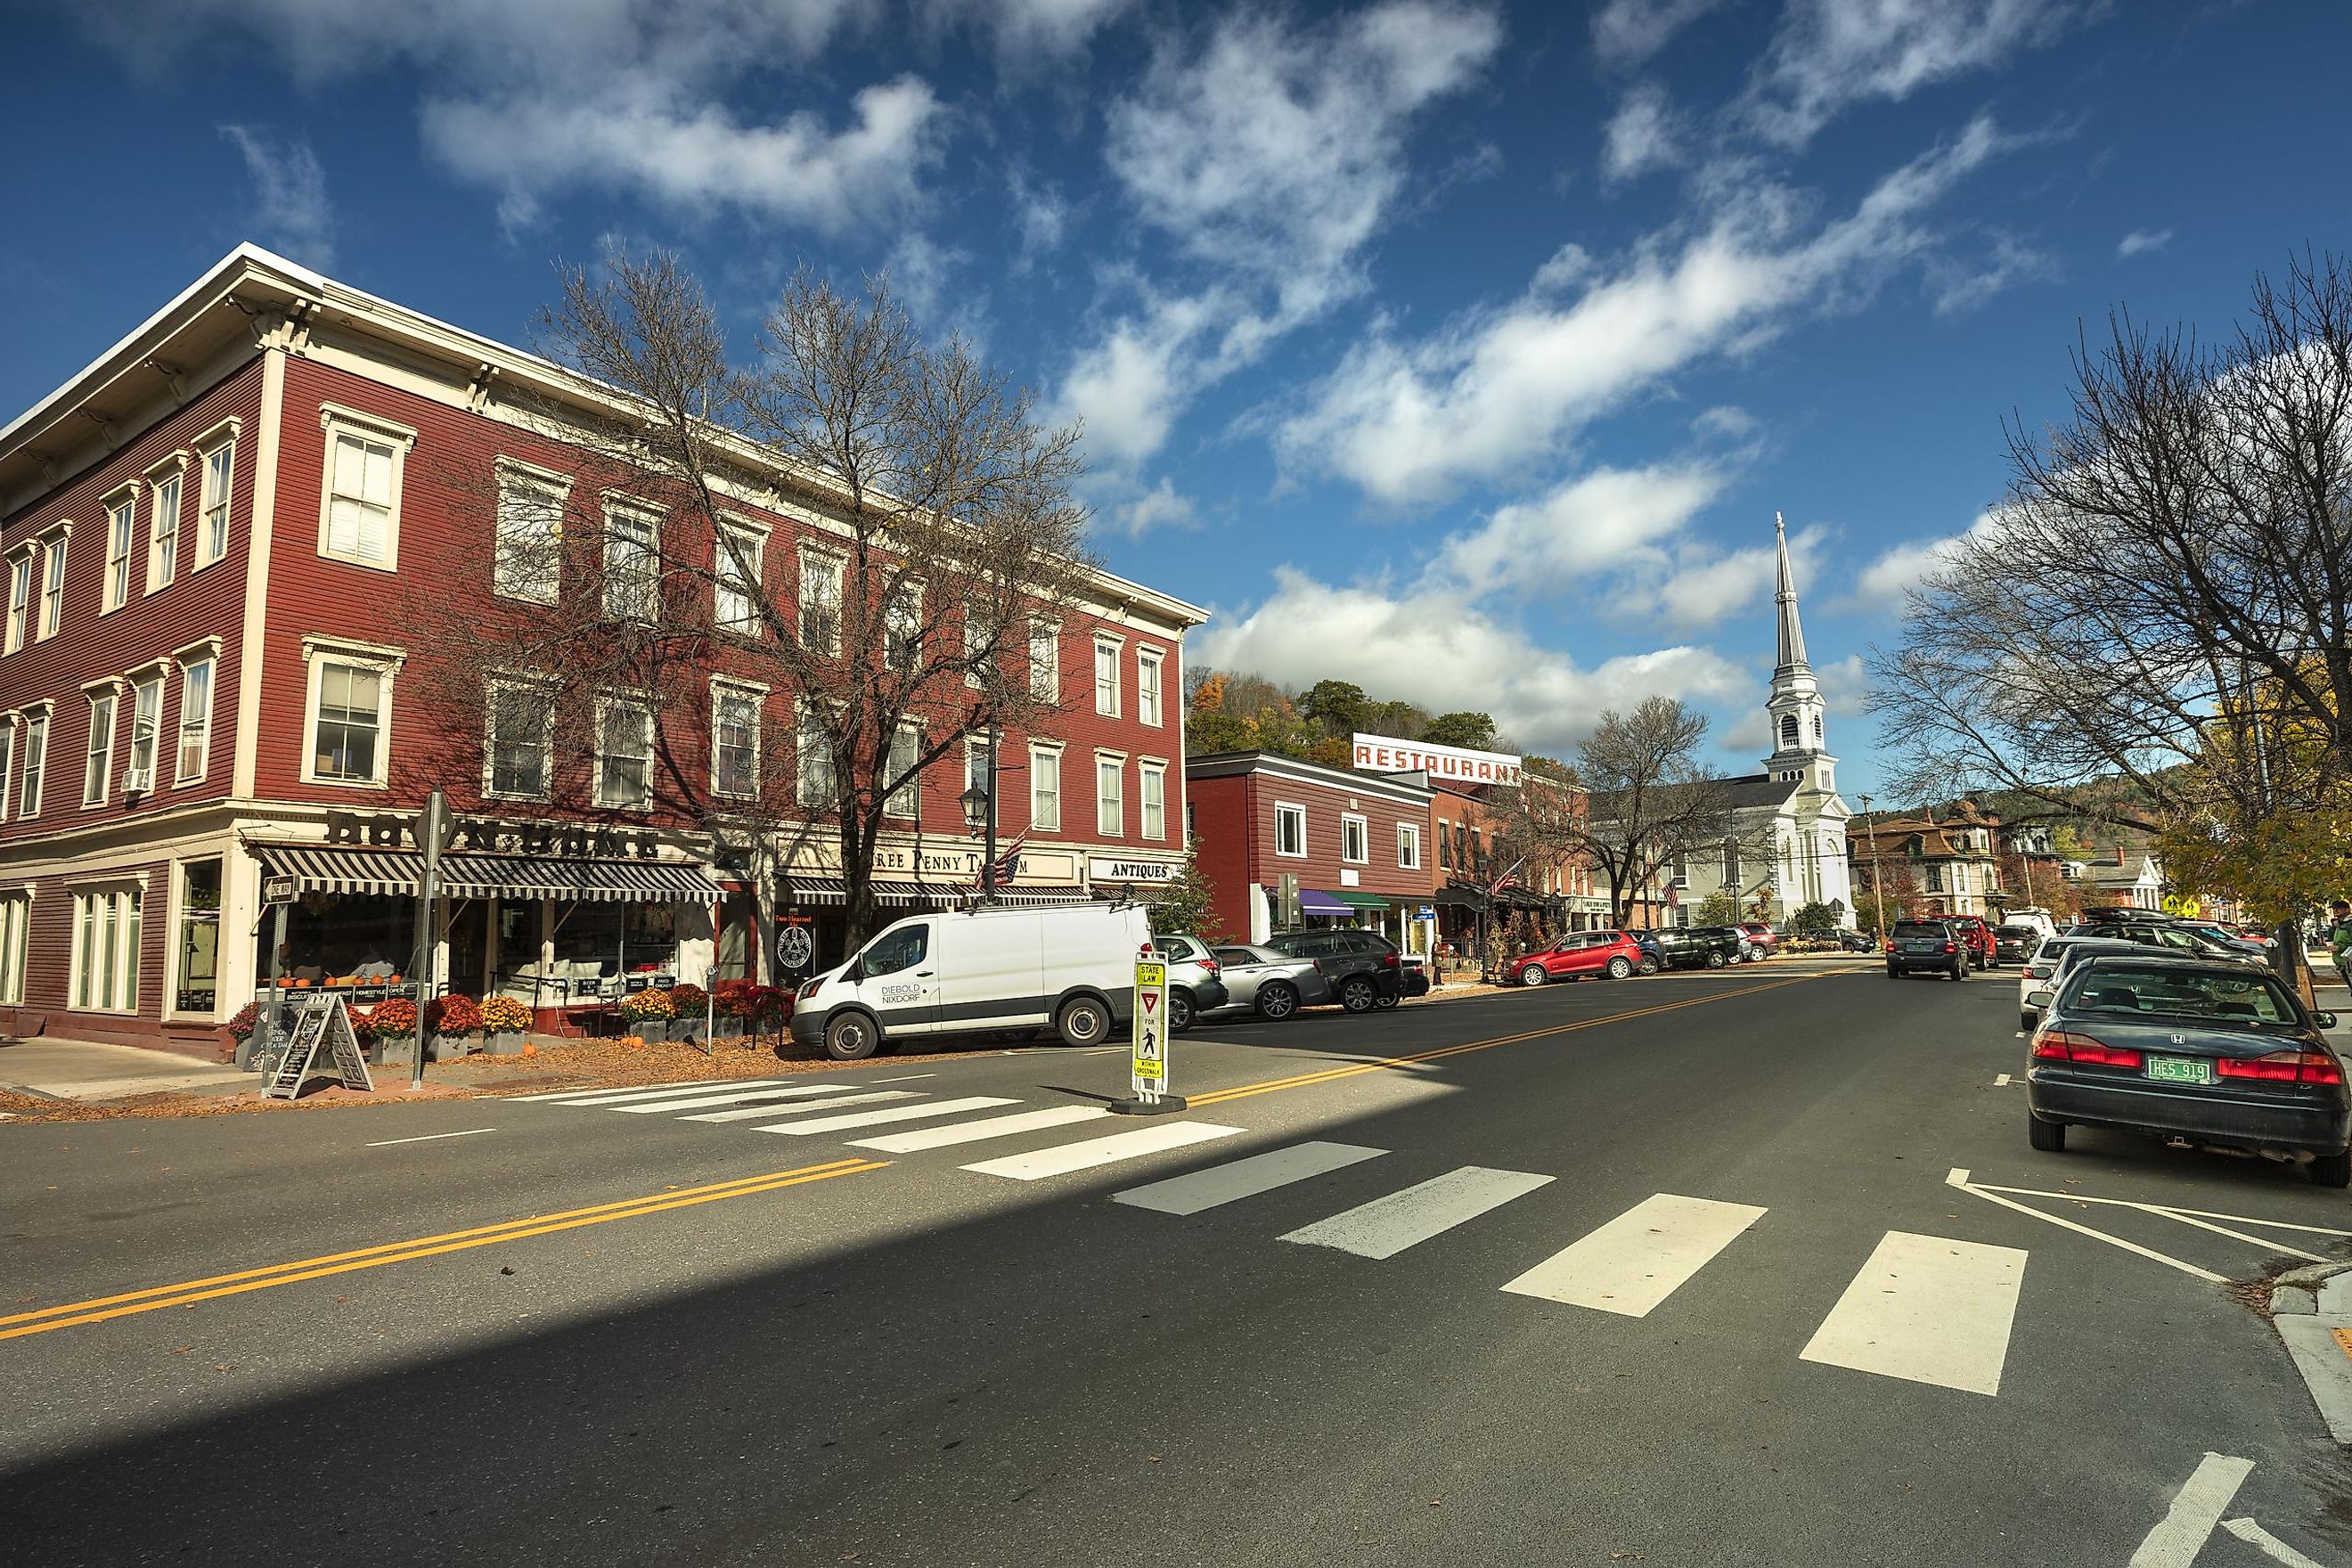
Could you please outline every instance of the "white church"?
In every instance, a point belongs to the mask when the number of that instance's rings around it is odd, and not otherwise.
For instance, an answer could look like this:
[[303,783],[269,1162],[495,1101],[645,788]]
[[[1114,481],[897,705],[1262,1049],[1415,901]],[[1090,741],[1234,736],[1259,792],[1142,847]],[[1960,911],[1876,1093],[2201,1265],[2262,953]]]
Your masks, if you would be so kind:
[[1846,849],[1849,809],[1835,789],[1835,758],[1826,751],[1824,704],[1808,661],[1783,521],[1776,514],[1778,654],[1767,704],[1776,744],[1761,773],[1728,780],[1740,825],[1717,856],[1693,854],[1676,868],[1675,921],[1690,924],[1693,907],[1712,893],[1729,887],[1746,908],[1767,897],[1777,922],[1809,902],[1831,903],[1849,928],[1855,919]]

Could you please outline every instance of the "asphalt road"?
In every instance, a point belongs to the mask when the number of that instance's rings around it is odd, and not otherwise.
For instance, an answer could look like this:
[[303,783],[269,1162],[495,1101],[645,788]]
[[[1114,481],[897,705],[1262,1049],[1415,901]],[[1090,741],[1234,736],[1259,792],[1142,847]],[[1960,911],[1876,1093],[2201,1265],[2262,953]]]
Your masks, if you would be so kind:
[[[688,1107],[742,1085],[588,1104],[478,1100],[290,1115],[0,1128],[0,1541],[9,1560],[45,1563],[403,1562],[959,1564],[2245,1564],[2286,1561],[2200,1517],[2247,1519],[2314,1563],[2352,1563],[2352,1479],[2267,1325],[2213,1282],[2352,1245],[2352,1205],[2284,1169],[2080,1132],[2063,1156],[2026,1148],[2012,976],[1890,984],[1868,965],[1780,960],[1768,965],[1264,1025],[1210,1023],[1176,1045],[1181,1117],[982,1123],[1090,1108],[1126,1087],[1122,1056],[1035,1050],[869,1067],[765,1087],[822,1093]],[[1200,1142],[1074,1170],[1073,1147],[1143,1132]],[[971,1141],[905,1147],[935,1128]],[[810,1127],[901,1110],[903,1121]]]

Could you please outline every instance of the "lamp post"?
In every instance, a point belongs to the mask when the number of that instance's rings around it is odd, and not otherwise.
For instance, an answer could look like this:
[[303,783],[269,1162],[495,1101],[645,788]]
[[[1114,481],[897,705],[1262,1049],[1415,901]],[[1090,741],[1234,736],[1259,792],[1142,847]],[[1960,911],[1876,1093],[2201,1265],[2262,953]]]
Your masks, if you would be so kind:
[[970,784],[960,798],[969,830],[983,836],[983,858],[982,868],[982,901],[992,905],[996,900],[995,870],[997,815],[998,751],[998,728],[992,719],[986,738],[987,767],[982,779]]
[[1870,849],[1870,870],[1875,922],[1875,935],[1881,942],[1885,940],[1885,931],[1881,888],[1881,868],[1875,845],[1874,820],[1871,815],[1871,797],[1866,794],[1858,795],[1864,811],[1866,835]]

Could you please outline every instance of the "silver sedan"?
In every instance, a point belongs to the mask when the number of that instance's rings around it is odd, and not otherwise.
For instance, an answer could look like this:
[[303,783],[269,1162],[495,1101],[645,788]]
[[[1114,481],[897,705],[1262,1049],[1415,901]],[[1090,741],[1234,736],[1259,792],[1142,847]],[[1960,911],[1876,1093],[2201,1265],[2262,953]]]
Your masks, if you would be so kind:
[[1253,1007],[1259,1016],[1272,1020],[1290,1018],[1304,1005],[1326,1005],[1336,1000],[1328,981],[1312,959],[1290,957],[1268,948],[1235,944],[1213,949],[1228,992],[1228,1007]]

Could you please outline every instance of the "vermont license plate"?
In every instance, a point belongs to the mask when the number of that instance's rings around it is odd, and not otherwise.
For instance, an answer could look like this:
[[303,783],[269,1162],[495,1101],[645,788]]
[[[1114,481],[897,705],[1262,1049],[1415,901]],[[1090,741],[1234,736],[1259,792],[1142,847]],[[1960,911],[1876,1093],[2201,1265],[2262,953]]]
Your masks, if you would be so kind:
[[2213,1080],[2211,1066],[2206,1059],[2156,1056],[2149,1056],[2145,1063],[2147,1079],[2154,1080],[2198,1084],[2210,1084]]

